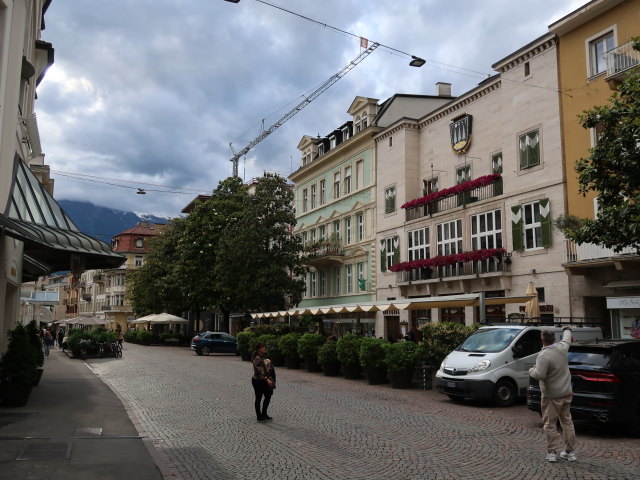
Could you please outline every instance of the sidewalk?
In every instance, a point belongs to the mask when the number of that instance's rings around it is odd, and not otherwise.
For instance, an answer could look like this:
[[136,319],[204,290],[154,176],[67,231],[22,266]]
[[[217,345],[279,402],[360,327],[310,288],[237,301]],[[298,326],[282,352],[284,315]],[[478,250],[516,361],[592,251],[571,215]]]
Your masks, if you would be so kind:
[[69,358],[57,348],[45,359],[44,372],[40,384],[33,389],[27,406],[20,408],[0,408],[0,480],[36,480],[47,479],[92,480],[115,479],[157,480],[164,478],[146,445],[153,449],[150,439],[144,439],[139,436],[122,403],[113,391],[94,374],[83,361]]

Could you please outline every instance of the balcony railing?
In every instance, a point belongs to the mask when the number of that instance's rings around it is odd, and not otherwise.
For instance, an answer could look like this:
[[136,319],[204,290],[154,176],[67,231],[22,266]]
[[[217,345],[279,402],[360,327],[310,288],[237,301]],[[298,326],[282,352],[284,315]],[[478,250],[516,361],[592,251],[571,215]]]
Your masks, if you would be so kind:
[[640,52],[632,48],[632,42],[628,42],[604,54],[607,67],[607,78],[615,76],[624,72],[640,64]]
[[305,250],[307,254],[307,259],[310,264],[315,265],[329,263],[340,263],[344,254],[341,243],[337,241],[323,241],[310,245],[308,245]]
[[459,207],[497,196],[503,194],[503,180],[499,179],[493,183],[464,192],[451,195],[417,207],[406,209],[406,221],[414,220]]
[[572,241],[565,239],[564,242],[564,263],[573,262],[585,261],[605,258],[609,258],[624,255],[632,255],[637,253],[635,249],[631,247],[628,247],[617,253],[612,249],[593,244],[583,244],[579,245]]
[[410,282],[446,279],[450,277],[472,276],[474,275],[478,276],[491,273],[505,273],[510,272],[511,259],[509,255],[505,255],[501,257],[494,257],[483,260],[464,263],[462,262],[442,267],[430,267],[414,269],[410,271],[402,271],[396,273],[396,280],[397,284],[405,284]]

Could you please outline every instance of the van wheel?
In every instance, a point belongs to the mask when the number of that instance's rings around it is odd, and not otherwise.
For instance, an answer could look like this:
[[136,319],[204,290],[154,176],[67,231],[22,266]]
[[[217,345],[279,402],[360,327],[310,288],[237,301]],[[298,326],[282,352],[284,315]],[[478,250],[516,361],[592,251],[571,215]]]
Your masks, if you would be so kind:
[[517,396],[517,391],[515,386],[512,381],[505,379],[500,379],[496,384],[493,398],[495,403],[500,407],[507,407],[512,405],[515,403]]

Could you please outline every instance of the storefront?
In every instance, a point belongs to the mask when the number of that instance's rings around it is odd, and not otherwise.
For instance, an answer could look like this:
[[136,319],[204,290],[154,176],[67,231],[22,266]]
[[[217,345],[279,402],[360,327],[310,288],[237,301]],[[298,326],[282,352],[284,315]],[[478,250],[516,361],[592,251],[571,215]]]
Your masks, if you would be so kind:
[[610,314],[612,338],[633,338],[640,339],[640,296],[631,296],[627,297],[607,297],[607,308]]

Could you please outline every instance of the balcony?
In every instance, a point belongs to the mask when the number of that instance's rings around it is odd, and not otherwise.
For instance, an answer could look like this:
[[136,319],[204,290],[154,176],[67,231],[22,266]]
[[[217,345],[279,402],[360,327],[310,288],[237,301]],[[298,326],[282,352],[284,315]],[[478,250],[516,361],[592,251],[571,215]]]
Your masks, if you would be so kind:
[[568,272],[582,274],[585,268],[601,267],[606,266],[613,266],[618,270],[622,270],[626,267],[637,268],[640,257],[634,248],[629,247],[624,249],[617,253],[613,250],[599,245],[591,244],[585,244],[579,245],[572,241],[565,239],[563,244],[564,248],[564,254],[563,265]]
[[610,88],[614,89],[630,74],[630,70],[640,64],[640,52],[632,48],[632,42],[628,42],[604,54],[607,67],[607,73],[605,79],[609,84]]
[[511,260],[509,254],[499,257],[495,257],[483,260],[470,262],[465,263],[461,262],[446,266],[440,267],[432,267],[420,268],[409,271],[396,272],[396,283],[399,285],[405,285],[413,282],[417,282],[442,281],[440,280],[461,277],[469,277],[474,276],[479,277],[488,274],[502,274],[510,272]]
[[307,254],[306,263],[315,267],[322,267],[337,266],[343,263],[344,254],[341,243],[339,241],[327,240],[308,245],[305,249]]
[[428,203],[415,207],[406,207],[406,222],[429,216],[459,207],[464,207],[469,204],[484,200],[501,195],[503,192],[503,180],[501,178],[490,184],[459,193],[453,193]]

